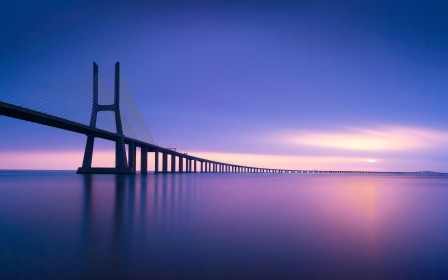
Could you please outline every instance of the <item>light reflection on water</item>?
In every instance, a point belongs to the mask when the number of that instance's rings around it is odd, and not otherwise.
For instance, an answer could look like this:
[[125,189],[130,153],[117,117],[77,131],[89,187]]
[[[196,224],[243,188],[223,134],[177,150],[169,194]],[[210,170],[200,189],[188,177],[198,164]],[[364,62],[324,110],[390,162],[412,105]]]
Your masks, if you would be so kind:
[[440,176],[319,175],[315,174],[193,174],[130,176],[96,175],[84,176],[66,172],[43,172],[1,171],[0,176],[0,279],[122,279],[388,279],[446,279],[448,275],[448,177]]

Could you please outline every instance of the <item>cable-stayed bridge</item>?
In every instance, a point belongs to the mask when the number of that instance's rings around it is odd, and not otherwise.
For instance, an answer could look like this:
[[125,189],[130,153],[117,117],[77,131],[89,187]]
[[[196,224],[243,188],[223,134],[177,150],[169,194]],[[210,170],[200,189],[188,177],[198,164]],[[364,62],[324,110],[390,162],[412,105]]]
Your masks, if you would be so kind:
[[[182,153],[170,148],[157,146],[130,92],[120,74],[120,63],[116,62],[115,66],[113,86],[109,85],[104,77],[100,75],[98,65],[93,62],[93,72],[80,73],[74,80],[72,77],[49,84],[26,94],[9,97],[0,101],[0,115],[37,123],[86,135],[87,138],[82,166],[78,168],[77,173],[86,173],[133,174],[136,170],[136,158],[137,147],[140,148],[141,156],[140,168],[142,173],[148,173],[148,155],[153,153],[154,167],[154,173],[197,172],[252,172],[263,173],[267,172],[284,173],[392,173],[396,174],[423,173],[427,172],[384,172],[362,171],[334,171],[296,170],[254,167],[216,161]],[[115,142],[115,167],[111,168],[99,167],[93,167],[92,162],[95,138],[101,138]]]

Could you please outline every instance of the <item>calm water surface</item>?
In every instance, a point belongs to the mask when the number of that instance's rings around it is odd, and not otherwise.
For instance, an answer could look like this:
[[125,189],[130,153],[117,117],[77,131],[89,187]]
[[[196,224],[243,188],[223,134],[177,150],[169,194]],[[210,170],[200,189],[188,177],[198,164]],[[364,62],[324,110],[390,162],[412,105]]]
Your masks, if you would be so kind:
[[128,176],[100,175],[85,176],[67,172],[0,171],[0,279],[448,279],[448,177],[438,176],[334,175],[302,174],[203,174]]

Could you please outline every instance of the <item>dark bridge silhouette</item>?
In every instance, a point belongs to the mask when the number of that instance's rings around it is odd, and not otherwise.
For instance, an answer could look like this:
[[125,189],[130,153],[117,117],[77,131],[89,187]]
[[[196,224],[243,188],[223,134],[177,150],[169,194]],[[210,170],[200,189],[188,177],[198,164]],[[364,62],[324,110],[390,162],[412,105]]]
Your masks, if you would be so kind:
[[[136,172],[136,148],[139,147],[141,152],[141,173],[148,173],[148,153],[154,153],[154,173],[197,172],[218,172],[297,173],[390,173],[399,174],[422,173],[420,172],[384,172],[362,171],[335,171],[295,170],[253,167],[215,161],[194,156],[179,152],[172,148],[164,148],[155,144],[129,92],[121,85],[120,66],[118,61],[115,65],[114,88],[113,93],[105,98],[110,103],[100,104],[101,92],[107,93],[106,85],[100,78],[97,64],[93,63],[93,76],[83,79],[78,83],[61,82],[43,89],[43,93],[53,92],[50,96],[42,96],[38,94],[20,99],[0,101],[0,115],[37,123],[86,135],[87,139],[82,166],[78,168],[77,173],[122,174],[132,174]],[[95,137],[115,141],[115,167],[111,168],[97,167],[92,167],[92,159]],[[99,113],[106,114],[113,113],[108,115],[113,121],[105,121],[99,122]],[[124,88],[125,93],[123,101],[121,92]],[[159,154],[163,155],[160,163]],[[168,168],[169,156],[171,166]],[[85,111],[87,106],[90,112]]]

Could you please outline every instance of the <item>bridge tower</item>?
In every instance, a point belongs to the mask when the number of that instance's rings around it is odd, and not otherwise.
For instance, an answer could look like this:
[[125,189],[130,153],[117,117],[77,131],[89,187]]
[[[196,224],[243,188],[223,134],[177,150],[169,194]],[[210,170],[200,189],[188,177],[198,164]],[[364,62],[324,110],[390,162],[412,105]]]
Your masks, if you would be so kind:
[[115,146],[115,168],[92,167],[92,161],[95,135],[87,135],[87,139],[82,166],[78,168],[77,173],[90,174],[131,174],[135,173],[135,169],[130,167],[127,161],[125,144],[120,112],[120,64],[118,61],[115,65],[114,99],[114,103],[109,105],[102,105],[98,104],[98,65],[93,62],[93,90],[92,109],[90,123],[90,127],[96,128],[97,114],[102,111],[110,111],[114,112],[116,125]]

